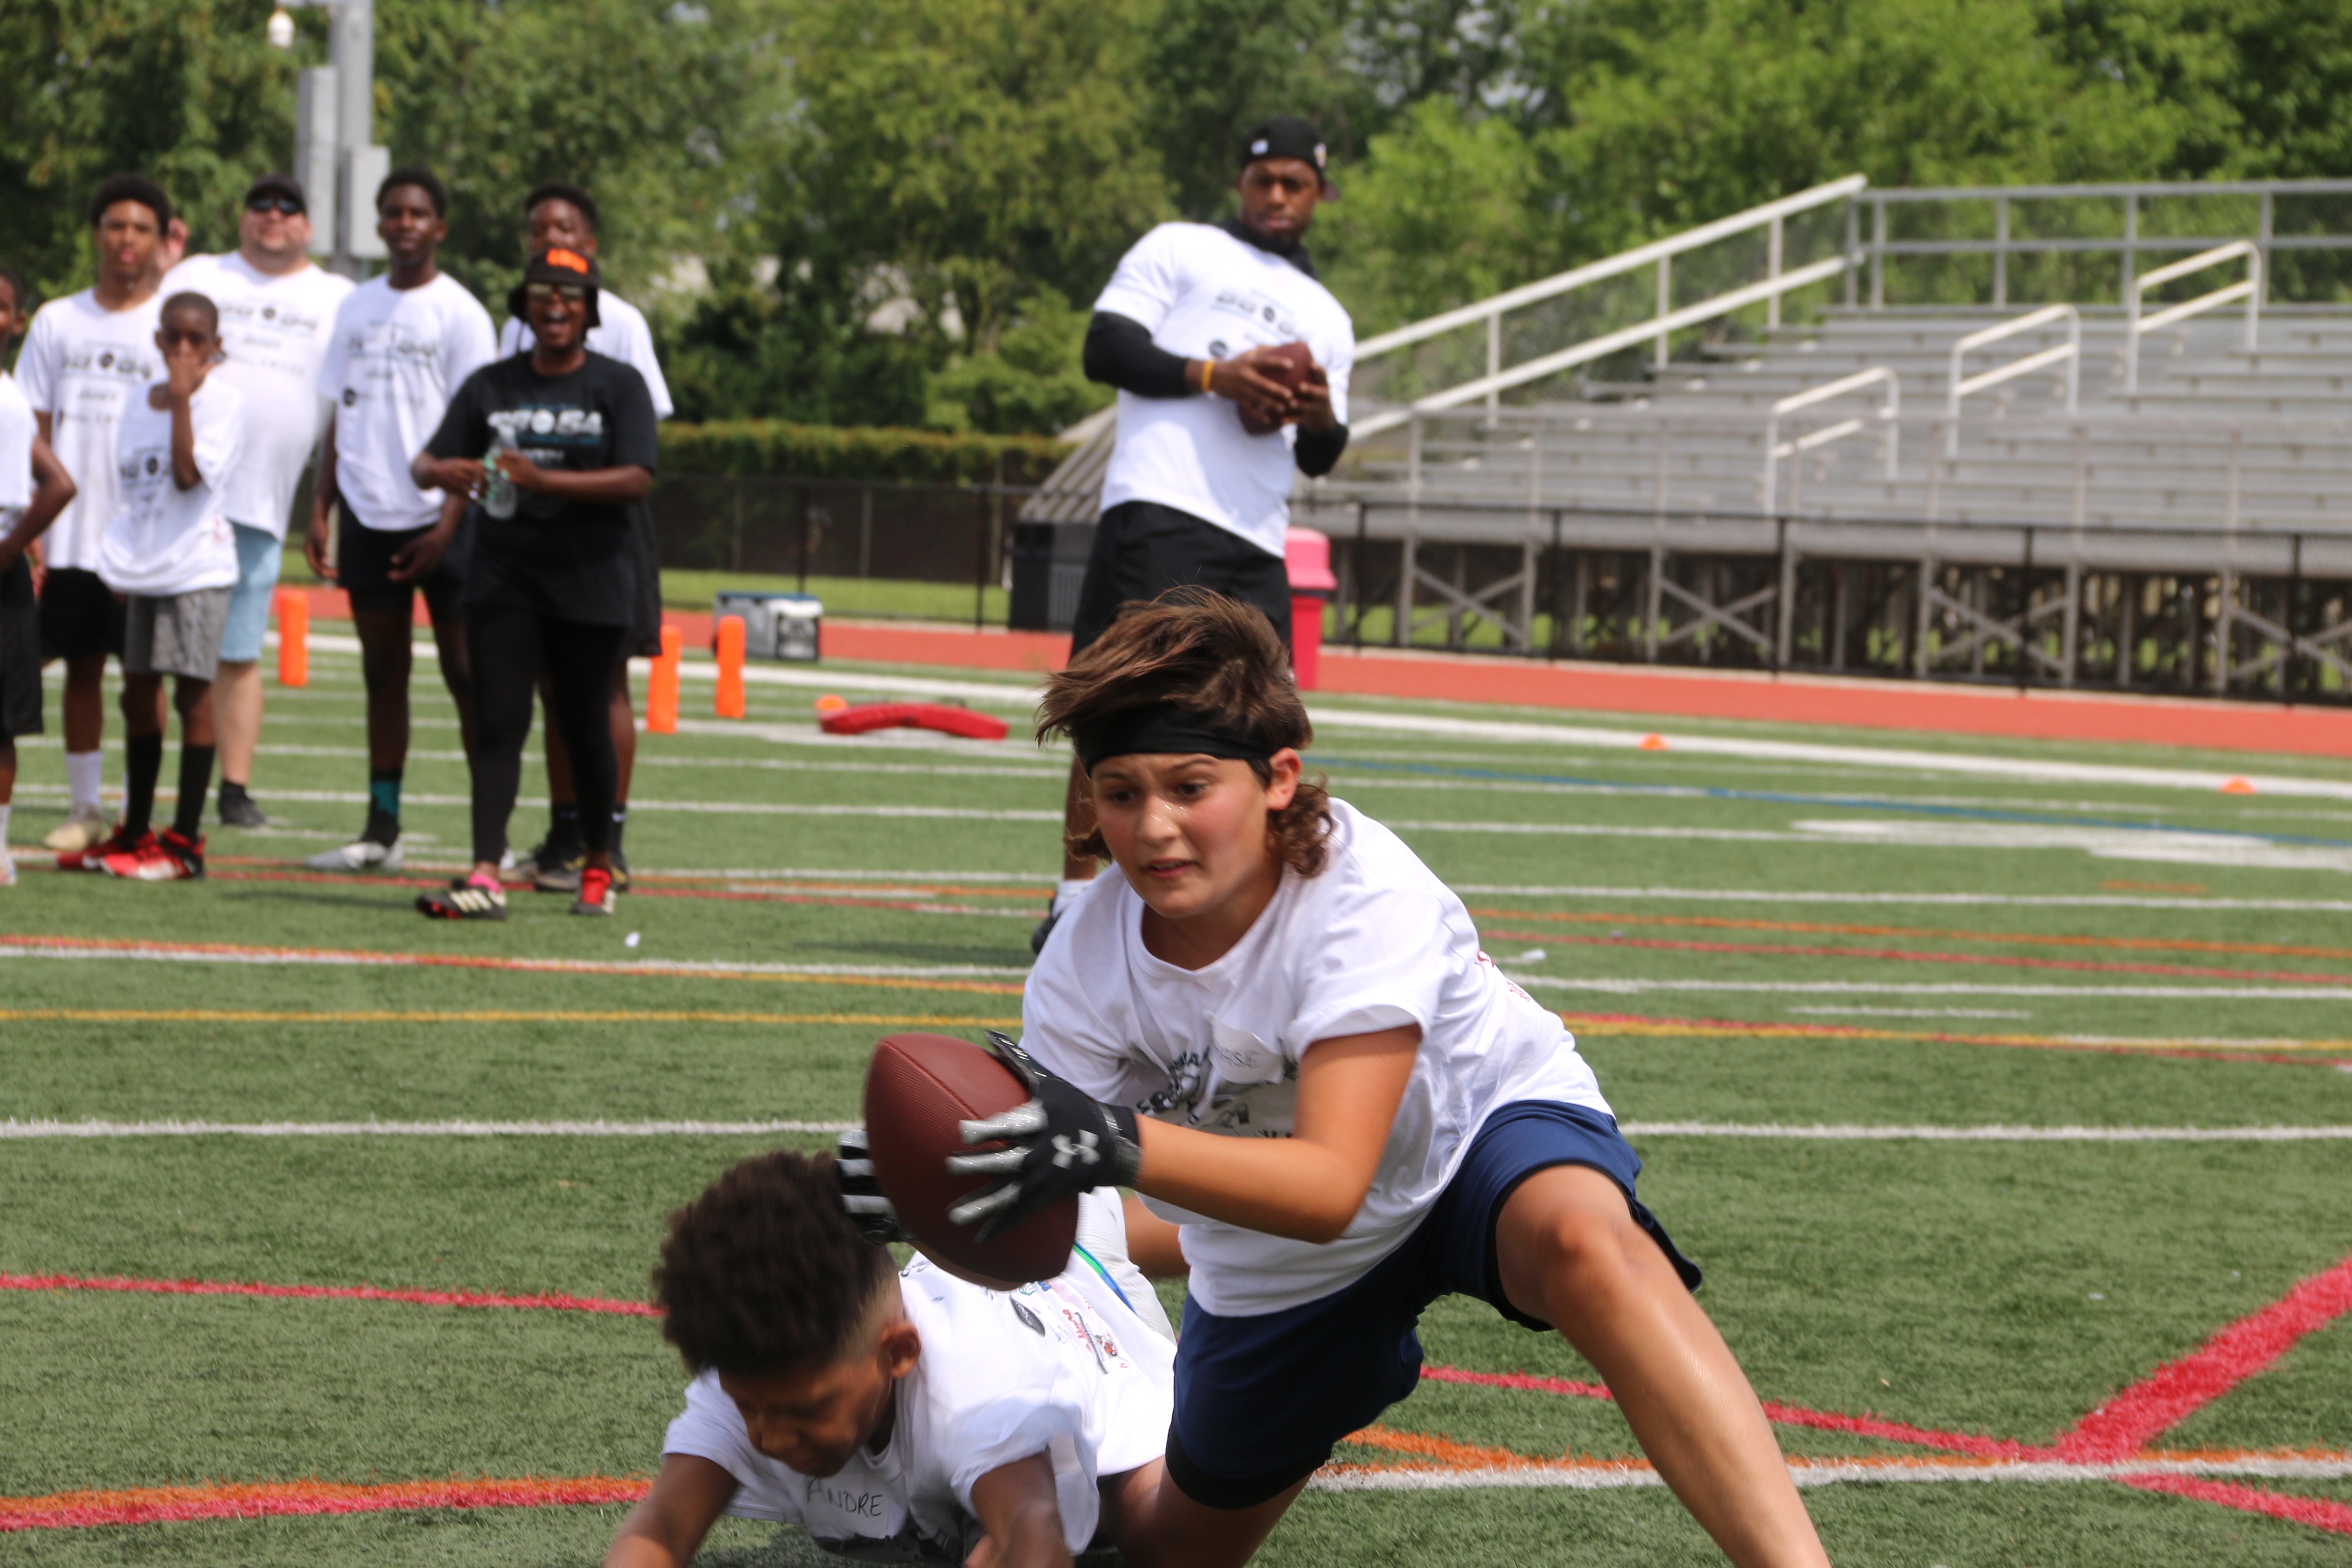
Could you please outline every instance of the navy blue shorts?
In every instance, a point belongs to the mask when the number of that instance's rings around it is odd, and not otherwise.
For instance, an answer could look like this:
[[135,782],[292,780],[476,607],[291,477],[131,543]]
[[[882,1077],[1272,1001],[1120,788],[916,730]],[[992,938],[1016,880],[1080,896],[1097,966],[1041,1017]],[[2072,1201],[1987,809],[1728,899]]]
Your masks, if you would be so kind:
[[1170,1475],[1187,1496],[1207,1506],[1240,1510],[1271,1499],[1325,1463],[1339,1440],[1368,1425],[1417,1387],[1423,1358],[1415,1328],[1421,1312],[1440,1295],[1461,1294],[1485,1300],[1509,1321],[1545,1332],[1551,1327],[1512,1308],[1503,1292],[1493,1237],[1505,1203],[1521,1183],[1541,1170],[1563,1164],[1589,1165],[1610,1176],[1623,1190],[1632,1216],[1659,1245],[1689,1289],[1702,1278],[1633,1193],[1641,1162],[1607,1114],[1565,1103],[1527,1100],[1498,1108],[1476,1134],[1460,1168],[1410,1238],[1370,1272],[1326,1298],[1266,1315],[1222,1318],[1187,1301],[1175,1365],[1174,1415],[1165,1454]]

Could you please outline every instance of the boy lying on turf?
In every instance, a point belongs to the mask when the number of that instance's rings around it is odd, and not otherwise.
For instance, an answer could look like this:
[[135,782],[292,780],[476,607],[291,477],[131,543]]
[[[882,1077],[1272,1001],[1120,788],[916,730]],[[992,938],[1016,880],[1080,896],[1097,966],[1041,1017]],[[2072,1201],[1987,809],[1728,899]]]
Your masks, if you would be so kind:
[[738,1163],[673,1218],[654,1279],[668,1337],[694,1373],[650,1495],[625,1520],[604,1561],[608,1568],[675,1568],[688,1562],[720,1514],[802,1524],[822,1544],[865,1561],[967,1561],[976,1568],[1059,1568],[1097,1542],[1120,1542],[1160,1474],[1174,1351],[1157,1300],[1126,1259],[1123,1215],[1114,1194],[1088,1196],[1069,1270],[1049,1281],[1000,1293],[948,1275],[919,1256],[903,1271],[844,1214],[833,1160],[782,1152]]
[[1097,879],[1062,916],[1025,987],[1023,1043],[1003,1053],[1032,1086],[1031,1104],[963,1129],[967,1142],[1013,1138],[1014,1151],[951,1157],[951,1172],[1008,1178],[950,1215],[989,1235],[1057,1197],[1102,1184],[1131,1184],[1180,1234],[1191,1273],[1162,1486],[1137,1527],[1168,1560],[1200,1568],[1245,1562],[1338,1441],[1414,1390],[1422,1364],[1415,1321],[1438,1295],[1472,1295],[1528,1329],[1557,1330],[1600,1371],[1656,1469],[1731,1558],[1747,1568],[1818,1568],[1826,1562],[1754,1393],[1691,1291],[1699,1279],[1634,1194],[1637,1159],[1560,1020],[1496,971],[1462,902],[1391,831],[1300,777],[1311,731],[1280,643],[1261,612],[1200,590],[1177,589],[1129,612],[1047,683],[1039,731],[1068,733],[1091,783],[1097,829],[1070,848],[1113,861],[1122,875]]

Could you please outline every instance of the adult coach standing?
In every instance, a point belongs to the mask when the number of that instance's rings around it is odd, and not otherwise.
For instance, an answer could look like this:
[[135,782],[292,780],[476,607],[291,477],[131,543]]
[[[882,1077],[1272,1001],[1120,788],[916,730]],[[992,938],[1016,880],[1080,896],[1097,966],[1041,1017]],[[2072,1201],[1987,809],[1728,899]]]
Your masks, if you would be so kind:
[[[390,270],[352,290],[340,308],[317,384],[337,405],[316,485],[304,552],[313,572],[340,583],[348,592],[362,648],[370,760],[368,814],[361,837],[305,862],[317,870],[399,869],[400,799],[410,732],[408,699],[415,593],[425,595],[442,675],[457,707],[462,746],[471,760],[474,725],[465,622],[458,604],[467,540],[461,530],[467,498],[419,487],[409,467],[439,425],[452,396],[472,373],[495,358],[496,333],[488,312],[473,295],[437,268],[437,246],[446,237],[447,193],[437,177],[421,167],[402,166],[386,174],[374,197]],[[338,499],[342,510],[334,565],[327,560],[327,518]]]
[[[1118,434],[1103,487],[1101,517],[1073,626],[1072,656],[1103,634],[1123,605],[1186,583],[1207,586],[1264,611],[1286,646],[1291,617],[1284,548],[1294,470],[1316,477],[1331,471],[1347,447],[1346,393],[1354,344],[1350,317],[1318,279],[1303,240],[1318,203],[1329,195],[1326,146],[1317,127],[1298,118],[1275,118],[1250,130],[1240,151],[1239,216],[1218,226],[1175,222],[1156,226],[1126,253],[1095,307],[1083,353],[1087,376],[1118,389]],[[1041,951],[1056,918],[1094,876],[1097,863],[1068,851],[1095,827],[1087,776],[1074,762],[1066,803],[1064,876],[1048,915],[1032,935],[1032,951]],[[1307,345],[1316,367],[1296,390],[1266,373],[1267,350],[1292,342]]]
[[317,444],[323,419],[318,376],[340,307],[354,287],[349,279],[313,265],[307,253],[311,229],[304,188],[291,174],[267,174],[255,180],[244,196],[236,252],[190,258],[168,274],[163,293],[199,292],[215,301],[226,361],[213,374],[241,394],[246,424],[242,460],[227,481],[225,509],[233,527],[238,565],[212,694],[222,774],[217,812],[224,825],[254,828],[267,824],[247,789],[263,713],[263,686],[258,664],[297,483]]
[[117,510],[117,437],[124,411],[162,373],[155,257],[173,210],[163,188],[142,176],[123,174],[101,184],[89,209],[100,279],[94,288],[45,304],[34,318],[17,368],[18,380],[36,414],[39,433],[68,471],[79,492],[38,543],[41,658],[66,661],[63,725],[70,806],[68,821],[46,837],[47,847],[69,853],[89,849],[106,837],[110,828],[100,802],[105,661],[123,649],[124,609],[97,574],[99,545]]
[[[643,496],[629,503],[629,552],[635,581],[633,625],[614,669],[607,721],[618,769],[610,843],[614,887],[625,892],[629,876],[622,842],[636,747],[636,730],[628,681],[627,658],[660,654],[661,605],[657,552],[650,504]],[[541,892],[577,892],[586,849],[571,758],[554,712],[551,677],[542,674],[539,694],[551,720],[542,727],[552,818],[543,839],[517,868]],[[600,286],[597,294],[599,319],[586,331],[587,350],[634,367],[646,384],[656,421],[668,419],[675,408],[655,351],[651,329],[641,310]],[[563,182],[547,182],[530,190],[523,203],[528,256],[562,248],[596,259],[600,209],[583,188]],[[530,353],[535,342],[527,319],[516,313],[500,329],[500,358]]]

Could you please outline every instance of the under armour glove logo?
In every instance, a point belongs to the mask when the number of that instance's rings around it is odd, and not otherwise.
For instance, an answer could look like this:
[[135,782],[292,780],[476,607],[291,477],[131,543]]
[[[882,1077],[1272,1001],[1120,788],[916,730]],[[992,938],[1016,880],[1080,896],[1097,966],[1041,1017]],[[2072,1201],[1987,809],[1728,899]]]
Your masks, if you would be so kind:
[[1098,1138],[1093,1131],[1081,1131],[1076,1143],[1066,1135],[1057,1134],[1053,1138],[1054,1154],[1053,1163],[1055,1167],[1066,1169],[1076,1161],[1082,1161],[1089,1166],[1099,1163],[1101,1157],[1097,1151]]

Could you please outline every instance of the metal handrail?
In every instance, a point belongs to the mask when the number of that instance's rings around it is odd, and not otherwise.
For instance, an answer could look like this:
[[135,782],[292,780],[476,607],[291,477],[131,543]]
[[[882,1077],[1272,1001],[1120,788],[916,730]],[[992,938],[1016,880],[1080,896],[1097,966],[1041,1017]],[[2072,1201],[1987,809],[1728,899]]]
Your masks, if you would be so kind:
[[[1853,251],[1790,271],[1782,271],[1784,221],[1790,216],[1853,197],[1867,186],[1866,175],[1853,174],[1791,195],[1373,337],[1357,345],[1353,363],[1360,368],[1367,361],[1449,331],[1484,322],[1486,326],[1486,375],[1368,417],[1352,426],[1360,438],[1405,424],[1416,411],[1432,411],[1484,399],[1497,412],[1500,392],[1586,363],[1645,341],[1655,341],[1658,363],[1665,363],[1670,333],[1757,302],[1768,304],[1768,325],[1778,326],[1782,296],[1846,273],[1857,263]],[[1639,326],[1603,335],[1505,370],[1499,323],[1504,313],[1652,266],[1657,272],[1657,314]],[[1768,230],[1766,279],[1679,310],[1670,309],[1673,258],[1759,226]]]
[[1876,417],[1887,426],[1885,468],[1888,480],[1896,479],[1900,431],[1899,379],[1890,367],[1876,366],[1779,400],[1769,410],[1765,444],[1765,463],[1762,484],[1762,511],[1769,516],[1776,511],[1778,463],[1783,457],[1793,457],[1863,430],[1868,416],[1854,416],[1783,444],[1778,437],[1782,416],[1883,383],[1887,388],[1886,400],[1876,411]]
[[[1948,384],[1947,415],[1951,423],[1945,456],[1958,457],[1958,420],[1962,397],[2062,362],[2067,364],[2065,410],[2070,416],[2077,412],[2082,336],[2081,315],[2074,306],[2061,304],[2043,308],[2005,322],[1961,336],[1952,346]],[[2068,323],[2070,335],[2068,343],[2038,352],[1963,380],[1961,376],[1964,356],[1973,350],[2063,320]]]
[[[2126,393],[2137,393],[2140,340],[2143,334],[2242,298],[2247,302],[2243,348],[2256,349],[2263,269],[2261,248],[2252,241],[2239,240],[2215,247],[2149,273],[2135,281],[2126,300]],[[2247,279],[2143,318],[2145,294],[2148,289],[2241,257],[2248,262]]]

